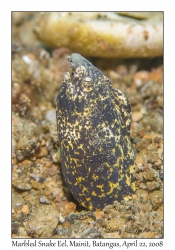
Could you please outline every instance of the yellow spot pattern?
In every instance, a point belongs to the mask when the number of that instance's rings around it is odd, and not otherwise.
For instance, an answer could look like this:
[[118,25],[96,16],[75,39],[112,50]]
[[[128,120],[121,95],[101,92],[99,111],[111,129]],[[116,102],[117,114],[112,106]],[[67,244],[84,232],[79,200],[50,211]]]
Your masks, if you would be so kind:
[[111,204],[116,200],[129,199],[136,189],[135,185],[135,181],[133,177],[134,169],[134,156],[130,140],[131,116],[131,108],[127,97],[119,90],[113,89],[109,80],[102,73],[83,57],[77,54],[74,54],[68,59],[73,70],[72,76],[68,73],[65,74],[60,91],[57,97],[57,117],[58,135],[61,152],[61,160],[62,172],[66,182],[76,200],[83,206],[90,210],[102,209],[106,204]]

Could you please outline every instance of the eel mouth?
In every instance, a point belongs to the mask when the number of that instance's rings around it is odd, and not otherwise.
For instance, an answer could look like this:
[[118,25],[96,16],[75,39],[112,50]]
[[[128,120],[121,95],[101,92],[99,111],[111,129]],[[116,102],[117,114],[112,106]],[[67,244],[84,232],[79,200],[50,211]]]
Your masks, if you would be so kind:
[[72,59],[71,56],[67,56],[67,60],[69,61],[69,65],[72,69],[76,69],[77,65],[73,62],[72,63]]

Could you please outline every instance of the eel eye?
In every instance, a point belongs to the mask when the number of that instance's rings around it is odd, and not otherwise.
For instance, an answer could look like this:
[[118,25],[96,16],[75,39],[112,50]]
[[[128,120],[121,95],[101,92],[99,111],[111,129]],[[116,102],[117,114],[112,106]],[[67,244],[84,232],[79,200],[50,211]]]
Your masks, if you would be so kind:
[[83,80],[82,84],[84,88],[88,89],[89,91],[92,87],[92,78],[88,77],[85,77]]
[[75,75],[73,76],[77,78],[81,78],[86,74],[86,70],[84,66],[80,66],[77,68],[76,69],[73,73]]

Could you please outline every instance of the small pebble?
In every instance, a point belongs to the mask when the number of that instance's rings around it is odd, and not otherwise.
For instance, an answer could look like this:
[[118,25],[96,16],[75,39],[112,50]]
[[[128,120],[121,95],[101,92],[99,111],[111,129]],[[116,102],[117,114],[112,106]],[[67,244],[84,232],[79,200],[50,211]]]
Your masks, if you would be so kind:
[[50,163],[52,162],[46,162],[45,167],[50,168],[52,164]]
[[136,64],[132,64],[129,68],[129,74],[132,75],[136,73],[138,69],[138,65]]
[[54,229],[55,229],[58,223],[58,219],[59,213],[52,205],[39,205],[32,211],[30,216],[28,220],[24,223],[24,225],[29,236],[36,238],[52,238],[53,236]]
[[157,167],[160,167],[163,163],[161,159],[159,159],[153,164]]
[[153,209],[156,210],[162,205],[163,201],[163,195],[162,191],[156,190],[151,193],[150,194],[151,198],[150,198],[152,203]]
[[40,196],[39,200],[40,198],[40,204],[50,204],[50,201],[43,195],[44,196]]
[[56,153],[52,155],[52,159],[54,163],[61,162],[60,151],[60,147]]
[[70,213],[74,213],[76,209],[76,204],[75,204],[72,202],[69,203],[64,206],[64,212],[63,210],[64,215],[69,215]]
[[92,233],[96,233],[96,229],[92,227],[90,227],[84,231],[81,235],[81,238],[85,238],[91,234]]
[[145,132],[144,129],[141,130],[136,133],[141,137],[143,137]]
[[60,213],[59,215],[59,219],[60,223],[64,223],[65,221],[65,220],[64,216]]
[[22,191],[26,190],[30,190],[32,187],[32,185],[30,183],[23,181],[19,179],[15,179],[17,180],[12,180],[12,182],[13,186]]
[[163,79],[163,71],[161,69],[157,69],[151,72],[150,73],[150,79],[154,81],[154,82],[158,82],[162,83]]
[[43,63],[47,65],[50,58],[50,56],[49,52],[43,49],[42,49],[40,53],[39,58],[42,62]]
[[30,64],[31,64],[32,60],[33,59],[29,56],[31,55],[23,55],[22,58],[25,63]]
[[46,169],[47,174],[51,176],[55,176],[57,172],[58,168],[56,165],[54,165]]
[[159,188],[160,187],[160,183],[156,181],[152,181],[150,182],[146,182],[146,186],[149,191],[152,191]]
[[104,216],[104,212],[102,211],[97,211],[95,212],[94,213],[94,214],[97,220],[98,219],[102,219]]
[[25,213],[27,215],[30,213],[28,205],[24,205],[22,209],[21,208],[21,212]]
[[116,67],[116,71],[120,76],[124,76],[127,75],[128,71],[126,66],[124,65],[120,65]]
[[143,115],[141,114],[143,113],[137,112],[136,111],[132,113],[132,120],[135,122],[137,122],[142,119]]
[[45,146],[46,144],[46,140],[42,139],[40,144],[41,146]]
[[[63,226],[64,228],[68,229],[70,226],[71,225],[70,222],[66,221],[64,221]],[[60,220],[60,222],[61,222],[61,221]]]
[[16,211],[21,210],[21,209],[25,203],[24,199],[19,195],[12,195],[12,208]]
[[15,234],[19,234],[19,228],[20,226],[18,222],[14,222],[13,224],[12,222],[12,233]]
[[43,187],[42,183],[39,183],[39,182],[32,179],[31,182],[32,188],[38,190],[42,189],[42,185]]
[[109,78],[112,80],[120,79],[122,77],[114,71],[111,70],[109,73]]
[[135,200],[136,202],[137,198],[137,195],[135,194],[133,195],[132,196],[133,200]]
[[50,122],[53,123],[57,124],[56,123],[56,111],[57,110],[53,109],[49,111],[48,111],[45,116],[45,119]]
[[143,172],[143,176],[144,180],[149,180],[150,181],[155,180],[155,176],[154,172],[148,169],[147,170]]
[[142,139],[138,136],[136,136],[133,141],[133,143],[137,143]]
[[46,146],[42,146],[40,149],[40,151],[35,155],[39,158],[45,156],[49,155],[48,154],[48,148]]
[[146,185],[144,183],[140,183],[139,188],[145,190],[147,189]]
[[150,77],[150,73],[148,71],[143,70],[136,72],[133,76],[133,80],[136,87],[141,87],[145,82],[149,81]]

